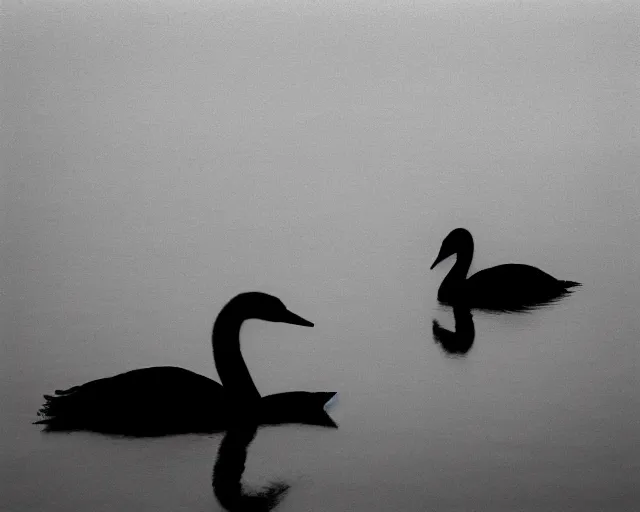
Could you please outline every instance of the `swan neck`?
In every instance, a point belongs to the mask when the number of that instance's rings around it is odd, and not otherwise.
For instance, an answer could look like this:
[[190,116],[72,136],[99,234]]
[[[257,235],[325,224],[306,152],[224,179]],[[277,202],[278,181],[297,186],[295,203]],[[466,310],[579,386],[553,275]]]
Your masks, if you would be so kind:
[[447,287],[461,282],[466,279],[472,261],[474,249],[473,242],[472,240],[468,240],[458,246],[456,253],[456,261],[442,283],[443,286]]
[[454,276],[459,279],[463,280],[467,278],[467,275],[471,265],[473,254],[473,245],[472,243],[463,247],[459,250],[456,257],[456,261],[449,274]]
[[442,282],[438,292],[438,299],[445,302],[449,302],[458,300],[459,290],[464,285],[471,263],[473,255],[473,244],[472,242],[459,248],[456,254],[456,262]]
[[215,366],[226,393],[243,400],[260,399],[260,395],[251,377],[241,353],[240,342],[240,333],[241,327],[246,317],[235,314],[231,311],[225,311],[226,307],[219,315],[214,324],[212,337],[213,353]]

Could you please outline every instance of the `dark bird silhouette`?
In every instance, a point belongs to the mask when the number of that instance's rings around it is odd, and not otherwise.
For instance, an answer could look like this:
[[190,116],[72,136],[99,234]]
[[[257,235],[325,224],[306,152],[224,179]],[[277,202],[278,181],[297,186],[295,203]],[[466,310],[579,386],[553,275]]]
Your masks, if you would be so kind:
[[443,241],[438,255],[430,269],[451,255],[456,255],[456,262],[440,285],[438,292],[438,300],[445,304],[472,308],[505,311],[523,311],[534,307],[553,302],[570,293],[569,288],[581,285],[577,282],[559,280],[535,267],[521,264],[505,264],[482,270],[467,278],[473,255],[474,245],[470,232],[462,228],[456,228]]
[[442,349],[447,353],[454,356],[464,356],[471,348],[475,338],[475,328],[471,312],[468,308],[458,307],[454,307],[453,311],[455,323],[455,331],[451,331],[441,327],[437,320],[433,320],[433,337],[435,342],[441,345]]
[[88,430],[98,432],[136,436],[152,436],[185,433],[203,433],[223,430],[230,422],[248,420],[264,423],[307,423],[330,426],[336,425],[323,408],[335,392],[290,392],[261,397],[250,375],[241,353],[239,337],[242,324],[246,320],[252,318],[312,327],[312,323],[289,311],[278,298],[259,292],[250,292],[238,295],[225,305],[215,320],[212,337],[214,360],[222,385],[211,379],[178,367],[155,367],[134,370],[111,377],[96,380],[64,390],[56,390],[55,396],[45,395],[46,402],[38,413],[43,419],[35,423],[45,424],[48,431]]

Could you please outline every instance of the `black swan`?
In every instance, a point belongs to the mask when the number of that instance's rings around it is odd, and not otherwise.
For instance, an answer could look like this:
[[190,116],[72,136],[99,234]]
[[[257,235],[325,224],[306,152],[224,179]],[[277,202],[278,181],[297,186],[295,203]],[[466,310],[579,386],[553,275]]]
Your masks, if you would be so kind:
[[248,420],[264,424],[287,423],[301,423],[331,426],[336,426],[324,409],[328,401],[335,396],[335,392],[310,392],[296,391],[261,397],[251,377],[241,354],[239,336],[242,323],[251,318],[312,327],[312,323],[289,311],[278,298],[259,292],[251,292],[238,295],[225,305],[215,320],[212,337],[214,360],[222,385],[211,379],[179,367],[155,367],[134,370],[111,377],[96,380],[64,390],[56,390],[55,396],[45,395],[46,402],[37,414],[43,418],[35,423],[45,424],[48,431],[84,430],[133,436],[152,436],[185,433],[203,433],[224,430],[231,423]]
[[438,300],[443,303],[481,309],[509,311],[522,311],[537,306],[552,302],[570,293],[570,287],[581,286],[577,282],[559,280],[535,267],[521,264],[505,264],[482,270],[467,278],[473,255],[474,243],[470,232],[462,228],[457,228],[447,235],[443,242],[438,255],[430,269],[451,255],[456,254],[456,262],[440,286],[438,292]]

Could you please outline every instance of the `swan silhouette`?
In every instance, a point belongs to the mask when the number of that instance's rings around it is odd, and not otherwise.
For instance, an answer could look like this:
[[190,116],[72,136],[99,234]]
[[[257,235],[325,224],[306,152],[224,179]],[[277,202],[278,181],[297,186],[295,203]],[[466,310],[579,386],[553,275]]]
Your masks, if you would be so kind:
[[330,426],[336,425],[323,408],[335,392],[311,392],[295,391],[261,397],[250,375],[241,353],[239,337],[243,321],[252,318],[312,327],[312,323],[288,310],[278,298],[259,292],[248,292],[236,296],[223,307],[214,323],[212,338],[214,360],[222,385],[211,379],[182,368],[165,366],[140,369],[93,381],[64,390],[56,390],[56,396],[45,395],[45,403],[37,414],[43,418],[36,424],[45,424],[48,431],[88,430],[98,432],[136,436],[152,436],[185,433],[200,433],[224,430],[229,423],[244,420],[258,421],[263,424],[290,423],[303,423]]
[[456,253],[456,262],[440,285],[438,292],[438,300],[442,303],[481,309],[508,311],[521,311],[557,300],[572,292],[568,289],[581,284],[576,282],[559,280],[535,267],[522,264],[505,264],[482,270],[467,278],[473,255],[474,245],[471,233],[463,228],[457,228],[450,232],[444,240],[437,257],[430,269],[450,256]]

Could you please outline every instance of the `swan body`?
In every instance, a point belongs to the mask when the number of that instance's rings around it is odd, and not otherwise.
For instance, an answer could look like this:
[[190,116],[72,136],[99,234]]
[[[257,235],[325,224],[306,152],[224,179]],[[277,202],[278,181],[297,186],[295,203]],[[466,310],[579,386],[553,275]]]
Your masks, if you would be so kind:
[[457,228],[450,233],[443,242],[438,255],[430,269],[451,255],[456,254],[456,262],[440,286],[438,292],[438,300],[445,304],[484,309],[511,311],[523,310],[557,300],[571,292],[570,288],[581,285],[577,282],[560,280],[533,266],[521,264],[505,264],[482,270],[467,278],[467,274],[472,261],[474,246],[470,232],[462,228]]
[[137,369],[111,377],[96,380],[64,390],[57,390],[54,396],[45,395],[46,402],[39,412],[43,419],[35,423],[45,424],[47,430],[84,430],[138,436],[219,431],[238,421],[252,420],[261,423],[310,423],[328,426],[336,426],[324,410],[324,405],[336,394],[332,392],[308,392],[298,391],[261,397],[255,386],[240,352],[239,334],[242,323],[249,318],[307,326],[314,324],[289,311],[279,299],[263,293],[251,292],[236,296],[222,310],[215,321],[212,338],[215,364],[222,383],[182,368],[168,366]]

